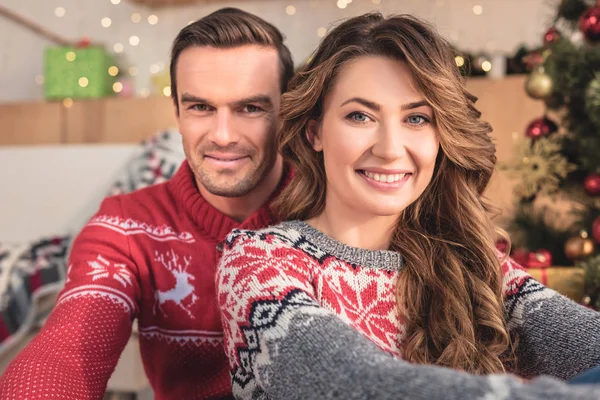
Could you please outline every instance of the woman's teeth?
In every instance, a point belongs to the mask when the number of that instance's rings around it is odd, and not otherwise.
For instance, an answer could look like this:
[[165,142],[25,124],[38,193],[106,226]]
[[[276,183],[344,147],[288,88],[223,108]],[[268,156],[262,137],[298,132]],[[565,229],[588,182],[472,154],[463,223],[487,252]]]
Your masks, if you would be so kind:
[[396,182],[402,179],[406,174],[407,173],[395,174],[379,174],[366,171],[362,172],[369,178],[378,182],[385,183],[391,183]]

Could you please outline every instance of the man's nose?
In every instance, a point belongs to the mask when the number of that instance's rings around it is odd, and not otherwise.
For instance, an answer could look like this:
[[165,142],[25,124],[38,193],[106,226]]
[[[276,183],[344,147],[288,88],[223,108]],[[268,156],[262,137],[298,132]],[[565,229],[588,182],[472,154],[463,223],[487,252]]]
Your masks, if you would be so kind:
[[218,110],[216,113],[216,117],[209,137],[214,143],[220,147],[226,147],[231,144],[239,142],[239,136],[234,129],[233,114],[228,110]]

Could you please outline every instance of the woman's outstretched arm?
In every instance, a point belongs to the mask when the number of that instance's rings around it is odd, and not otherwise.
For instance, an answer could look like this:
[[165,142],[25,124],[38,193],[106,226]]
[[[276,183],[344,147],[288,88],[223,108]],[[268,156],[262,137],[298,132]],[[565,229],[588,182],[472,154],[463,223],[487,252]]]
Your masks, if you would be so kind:
[[296,248],[284,237],[247,231],[234,231],[226,241],[217,274],[217,281],[225,335],[225,347],[229,358],[234,396],[243,399],[420,399],[426,400],[491,399],[600,399],[600,386],[570,386],[559,380],[547,377],[537,378],[527,383],[512,375],[476,376],[450,369],[427,365],[415,365],[393,357],[344,322],[332,312],[320,307],[311,284],[311,275],[303,256],[304,252]]

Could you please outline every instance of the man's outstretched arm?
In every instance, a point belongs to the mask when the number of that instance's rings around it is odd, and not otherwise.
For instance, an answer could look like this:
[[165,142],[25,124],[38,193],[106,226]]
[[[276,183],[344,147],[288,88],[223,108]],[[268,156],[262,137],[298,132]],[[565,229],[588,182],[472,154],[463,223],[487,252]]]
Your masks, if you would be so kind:
[[137,269],[130,258],[128,238],[102,224],[103,218],[121,217],[119,198],[113,197],[104,201],[98,213],[83,229],[75,241],[68,263],[67,281],[52,312],[40,333],[33,340],[11,363],[0,379],[0,398],[6,400],[39,399],[102,399],[107,383],[131,334],[132,322],[137,313],[139,290]]

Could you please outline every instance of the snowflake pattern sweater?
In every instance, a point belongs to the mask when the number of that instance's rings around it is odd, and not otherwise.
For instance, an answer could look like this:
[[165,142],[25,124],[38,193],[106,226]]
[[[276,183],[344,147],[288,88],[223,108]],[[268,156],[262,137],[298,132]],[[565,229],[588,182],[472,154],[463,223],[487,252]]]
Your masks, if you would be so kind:
[[230,363],[234,396],[243,399],[421,399],[425,400],[482,399],[600,399],[600,386],[569,386],[562,381],[582,371],[600,364],[600,314],[579,305],[538,283],[525,270],[509,259],[503,264],[505,309],[509,328],[519,339],[518,355],[519,371],[525,377],[537,377],[527,383],[512,375],[476,376],[438,366],[409,364],[400,358],[404,334],[402,319],[395,308],[395,282],[402,265],[401,254],[389,251],[372,251],[353,248],[336,241],[303,222],[292,221],[258,231],[234,230],[225,242],[217,274],[218,293],[225,333],[225,347]]
[[266,205],[240,225],[214,208],[199,195],[190,166],[185,161],[170,181],[128,194],[108,198],[78,236],[70,256],[66,284],[53,311],[43,329],[26,349],[13,361],[0,380],[0,398],[4,400],[43,399],[99,399],[103,397],[107,382],[132,331],[132,321],[137,318],[141,351],[144,367],[157,399],[206,399],[231,397],[231,386],[223,344],[223,336],[214,284],[217,259],[216,247],[234,227],[258,229],[269,225],[274,220]]

